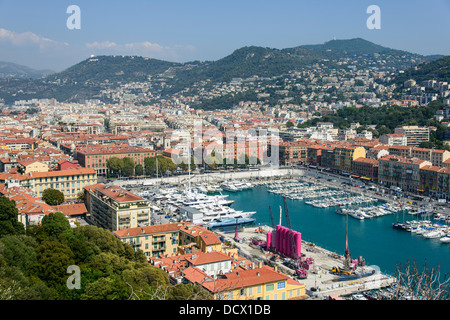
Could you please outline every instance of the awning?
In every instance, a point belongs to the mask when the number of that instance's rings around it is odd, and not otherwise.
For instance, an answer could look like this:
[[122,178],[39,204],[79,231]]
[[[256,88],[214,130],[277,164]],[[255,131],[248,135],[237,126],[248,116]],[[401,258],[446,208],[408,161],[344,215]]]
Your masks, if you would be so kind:
[[355,178],[359,178],[361,176],[355,175],[350,175],[350,176]]
[[362,175],[361,179],[369,180],[373,179],[368,177],[363,176]]

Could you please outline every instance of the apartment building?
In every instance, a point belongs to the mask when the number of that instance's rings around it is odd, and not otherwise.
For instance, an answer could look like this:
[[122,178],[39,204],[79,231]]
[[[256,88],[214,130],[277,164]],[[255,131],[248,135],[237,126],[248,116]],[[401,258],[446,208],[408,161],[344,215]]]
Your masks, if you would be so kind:
[[294,142],[283,142],[279,143],[279,161],[280,165],[295,165],[299,163],[303,163],[307,161],[307,143],[300,141]]
[[402,157],[407,158],[411,158],[411,151],[412,147],[411,146],[407,146],[393,145],[388,148],[389,155],[393,155]]
[[349,172],[349,173],[353,171],[353,161],[359,158],[366,158],[366,152],[364,147],[346,146],[337,146],[334,150],[334,165],[335,169],[344,172]]
[[17,163],[17,167],[19,172],[27,174],[30,172],[48,172],[49,168],[48,164],[30,159],[19,161]]
[[39,141],[33,138],[14,138],[16,139],[11,139],[1,140],[1,144],[5,146],[3,147],[8,150],[33,150],[37,147],[38,143],[37,142]]
[[112,185],[97,184],[84,187],[84,200],[87,210],[90,214],[91,219],[96,226],[113,231],[124,229],[147,226],[150,225],[151,220],[150,211],[150,205],[148,201],[120,187]]
[[378,160],[369,158],[360,157],[360,158],[355,159],[353,162],[353,173],[358,175],[363,179],[376,181],[378,178]]
[[450,170],[449,168],[430,165],[424,166],[419,170],[420,180],[420,189],[427,195],[434,198],[441,199],[445,199],[450,202]]
[[309,145],[311,146],[307,146],[307,163],[311,165],[318,166],[322,165],[321,164],[322,152],[322,147],[319,145]]
[[155,151],[153,150],[125,145],[89,145],[77,146],[74,153],[74,157],[82,167],[95,169],[98,175],[106,175],[108,171],[107,164],[108,159],[112,157],[123,158],[128,157],[134,160],[135,165],[139,164],[144,165],[144,159],[148,157],[155,157]]
[[413,158],[417,158],[423,160],[429,161],[431,162],[433,166],[442,166],[444,162],[448,159],[450,159],[450,152],[445,150],[429,149],[415,147],[411,149],[411,157]]
[[407,144],[407,139],[406,135],[402,134],[383,134],[385,135],[381,135],[379,138],[380,143],[382,143],[386,145],[397,145],[406,146]]
[[323,148],[322,146],[321,157],[321,166],[326,168],[333,169],[334,171],[335,167],[335,155],[334,157],[335,148],[332,146],[324,146]]
[[431,165],[431,162],[414,158],[406,158],[390,155],[379,159],[378,181],[383,185],[388,187],[395,186],[400,188],[405,191],[416,193],[417,192],[421,192],[420,183],[420,176],[419,171],[422,167]]
[[[237,269],[222,275],[217,279],[213,279],[204,277],[185,277],[188,279],[192,278],[196,282],[211,293],[215,299],[222,300],[297,300],[304,299],[308,297],[305,293],[305,285],[291,278],[275,269],[268,266],[263,266],[246,269]],[[203,278],[203,281],[199,280]]]
[[418,146],[422,142],[428,142],[429,140],[430,134],[430,130],[428,127],[412,126],[404,126],[395,129],[395,134],[402,134],[406,136],[407,140],[407,145],[410,146]]
[[205,252],[209,252],[222,251],[222,245],[220,240],[213,232],[195,224],[187,222],[174,223],[130,228],[114,231],[113,232],[116,236],[124,242],[130,244],[136,249],[142,250],[149,260],[151,257],[172,256],[182,253],[190,253],[194,251]]
[[305,285],[291,278],[274,268],[268,266],[264,266],[260,263],[256,265],[241,257],[236,254],[232,255],[228,255],[220,252],[211,252],[205,253],[196,253],[153,259],[149,260],[151,264],[162,269],[168,273],[170,278],[173,283],[190,283],[202,286],[205,289],[217,300],[285,300],[304,299],[308,297],[305,292]]
[[66,200],[75,199],[79,192],[83,191],[83,188],[87,186],[97,184],[97,175],[94,169],[80,168],[78,169],[71,169],[59,171],[37,172],[30,172],[26,174],[18,174],[0,173],[0,183],[4,183],[9,180],[17,180],[21,186],[30,189],[35,193],[37,197],[42,197],[43,191],[49,188],[55,189],[61,191],[64,195]]

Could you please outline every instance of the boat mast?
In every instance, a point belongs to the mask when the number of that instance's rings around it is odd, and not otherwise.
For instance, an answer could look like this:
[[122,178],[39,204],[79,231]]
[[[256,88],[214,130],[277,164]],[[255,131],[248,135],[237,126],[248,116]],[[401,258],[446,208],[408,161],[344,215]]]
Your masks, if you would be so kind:
[[348,214],[347,212],[346,219],[346,245],[344,257],[345,257],[344,266],[345,269],[349,270],[350,268],[350,255],[348,243]]
[[279,219],[279,224],[281,227],[282,217],[282,208],[283,207],[279,206],[280,210]]
[[191,189],[191,185],[190,166],[191,159],[190,158],[190,149],[191,145],[190,140],[189,138],[188,151],[188,160],[187,158],[188,164],[188,175],[189,173],[188,180],[188,190],[190,193]]
[[156,180],[157,186],[159,185],[158,180],[158,160],[157,155],[155,152],[156,166]]

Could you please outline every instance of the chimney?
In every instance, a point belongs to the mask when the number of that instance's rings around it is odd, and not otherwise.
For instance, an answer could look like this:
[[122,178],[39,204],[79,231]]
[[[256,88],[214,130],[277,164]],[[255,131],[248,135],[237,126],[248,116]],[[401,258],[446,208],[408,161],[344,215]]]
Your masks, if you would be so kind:
[[260,260],[258,263],[258,268],[262,268],[262,263]]

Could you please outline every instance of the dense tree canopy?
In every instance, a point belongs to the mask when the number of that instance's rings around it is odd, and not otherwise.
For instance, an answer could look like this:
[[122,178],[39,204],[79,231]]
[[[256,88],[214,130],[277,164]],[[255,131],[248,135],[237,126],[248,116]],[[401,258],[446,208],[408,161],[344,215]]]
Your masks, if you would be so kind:
[[6,197],[0,197],[0,237],[4,235],[15,234],[24,234],[25,230],[23,224],[19,222],[17,217],[18,215],[18,211],[16,207],[15,201],[10,199]]
[[[130,245],[123,242],[107,230],[90,225],[71,228],[67,221],[63,222],[64,217],[60,212],[44,217],[40,226],[28,226],[25,234],[17,234],[13,228],[9,234],[5,233],[0,236],[0,300],[12,299],[17,300],[94,300],[127,299],[207,299],[211,298],[201,287],[181,284],[175,286],[170,284],[167,274],[163,270],[149,265],[142,251],[134,251]],[[70,289],[67,284],[71,273],[67,271],[70,266],[80,267],[80,288]]]
[[43,191],[42,200],[46,202],[48,204],[52,206],[55,206],[64,203],[65,199],[64,195],[61,191],[54,189],[48,188]]
[[176,171],[177,166],[171,158],[167,158],[161,155],[159,155],[155,157],[150,157],[144,158],[145,174],[147,175],[151,175],[156,174],[156,169],[158,166],[158,173],[161,177],[161,175],[165,175],[168,171],[172,172],[172,173]]

